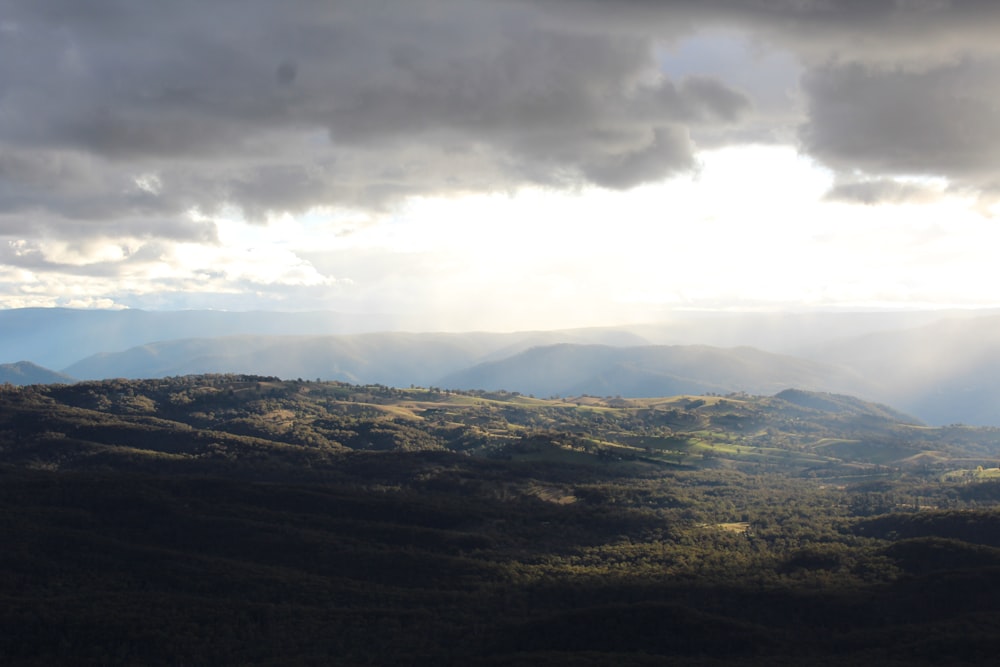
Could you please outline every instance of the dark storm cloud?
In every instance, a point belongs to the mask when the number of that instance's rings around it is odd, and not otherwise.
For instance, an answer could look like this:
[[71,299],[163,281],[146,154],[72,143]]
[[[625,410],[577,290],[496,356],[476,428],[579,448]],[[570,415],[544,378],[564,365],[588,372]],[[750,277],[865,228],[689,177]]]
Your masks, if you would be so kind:
[[289,85],[294,82],[297,75],[297,66],[292,62],[282,62],[278,67],[275,74],[277,82],[282,85]]
[[171,197],[165,197],[155,191],[163,185],[158,175],[111,168],[100,160],[77,151],[9,149],[0,154],[0,235],[26,236],[45,231],[70,239],[102,235],[114,237],[129,236],[136,238],[167,238],[180,241],[213,242],[217,236],[212,222],[193,220],[182,214],[193,205],[194,197],[184,195],[184,188],[173,188]]
[[697,147],[781,137],[754,103],[759,82],[728,79],[719,73],[670,78],[659,73],[660,46],[706,30],[737,31],[762,48],[788,51],[805,67],[801,148],[836,169],[871,174],[936,174],[979,188],[994,177],[989,157],[997,150],[998,48],[994,43],[1000,2],[928,0],[615,0],[414,0],[275,3],[258,0],[127,2],[120,0],[0,0],[0,234],[14,233],[16,216],[36,216],[53,235],[113,232],[202,239],[215,237],[204,225],[176,223],[192,210],[210,214],[235,205],[253,218],[320,205],[380,206],[411,194],[509,189],[528,184],[627,188],[694,168]]
[[[992,29],[988,22],[997,19],[1000,9],[993,0],[529,0],[545,9],[552,20],[558,22],[571,12],[592,26],[603,24],[614,30],[621,27],[630,31],[645,28],[675,36],[707,25],[741,27],[783,39],[797,39],[829,52],[832,41],[840,44],[840,51],[847,52],[878,36],[882,51],[900,49],[907,36],[932,35],[938,49],[942,40],[952,40],[958,35],[986,40]],[[918,52],[928,45],[911,45],[911,51]]]
[[1000,4],[991,0],[841,0],[790,2],[764,0],[756,3],[708,3],[729,6],[725,9],[761,38],[793,51],[805,68],[800,87],[806,109],[799,131],[800,149],[843,175],[829,197],[866,203],[877,201],[914,201],[928,195],[917,186],[892,180],[892,176],[934,176],[947,178],[954,189],[991,195],[998,189],[997,155],[1000,144],[1000,43],[995,39],[1000,26]]
[[[47,208],[67,218],[126,215],[143,206],[180,215],[191,207],[210,212],[225,204],[244,206],[254,215],[324,204],[368,205],[410,193],[507,188],[529,183],[631,186],[689,168],[693,163],[692,128],[737,123],[751,105],[745,95],[723,81],[707,78],[673,81],[657,78],[651,34],[611,34],[572,23],[534,22],[539,15],[531,4],[447,1],[306,3],[216,2],[146,3],[6,0],[0,56],[0,141],[6,151],[82,154],[87,174],[49,173],[59,183],[54,189],[23,187],[26,177],[0,172],[0,209]],[[163,187],[144,203],[123,196],[116,183],[148,172],[159,173]],[[303,154],[297,138],[312,131],[312,142]]]
[[980,62],[963,61],[916,71],[865,66],[860,64],[834,65],[815,69],[804,81],[810,101],[809,121],[801,131],[805,149],[832,166],[874,173],[910,173],[944,175],[968,181],[995,179],[1000,137],[1000,61]]

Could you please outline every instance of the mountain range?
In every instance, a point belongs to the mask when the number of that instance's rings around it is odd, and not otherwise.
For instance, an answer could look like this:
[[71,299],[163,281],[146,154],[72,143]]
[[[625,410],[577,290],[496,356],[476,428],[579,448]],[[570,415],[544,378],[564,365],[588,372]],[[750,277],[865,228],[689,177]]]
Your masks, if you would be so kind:
[[25,309],[0,312],[0,349],[13,363],[0,367],[0,382],[30,384],[113,378],[150,378],[206,373],[246,373],[405,387],[410,385],[511,391],[542,396],[598,395],[631,397],[738,392],[769,394],[789,388],[850,394],[893,406],[932,424],[1000,425],[1000,315],[971,313],[686,314],[658,324],[554,331],[435,333],[396,331],[352,331],[382,324],[378,318],[358,319],[332,313],[227,313],[195,311],[160,313]]

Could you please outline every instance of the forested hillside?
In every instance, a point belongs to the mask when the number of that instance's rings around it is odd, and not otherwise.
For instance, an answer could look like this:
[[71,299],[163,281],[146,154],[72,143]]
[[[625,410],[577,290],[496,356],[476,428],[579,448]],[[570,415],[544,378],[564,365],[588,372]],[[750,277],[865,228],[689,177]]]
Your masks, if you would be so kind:
[[21,388],[5,385],[0,392],[0,511],[6,543],[0,559],[0,654],[6,664],[664,664],[989,664],[1000,645],[1000,608],[990,592],[999,581],[1000,432],[993,429],[930,428],[888,408],[843,396],[790,391],[773,396],[685,396],[637,400],[589,397],[545,400],[513,394],[288,381],[262,376],[197,376]]
[[17,410],[8,431],[18,445],[6,449],[5,459],[25,463],[32,457],[60,467],[85,465],[90,455],[116,456],[122,446],[184,460],[213,461],[215,453],[238,447],[276,448],[305,457],[323,457],[346,451],[449,451],[495,459],[519,458],[526,451],[542,448],[544,458],[585,461],[613,459],[663,467],[729,467],[749,471],[777,469],[787,473],[833,476],[887,466],[944,470],[958,463],[992,464],[1000,447],[1000,429],[959,427],[931,428],[891,408],[840,395],[787,390],[770,397],[736,394],[633,399],[589,396],[543,399],[515,393],[391,387],[302,380],[284,381],[268,376],[212,375],[5,388],[5,403]]

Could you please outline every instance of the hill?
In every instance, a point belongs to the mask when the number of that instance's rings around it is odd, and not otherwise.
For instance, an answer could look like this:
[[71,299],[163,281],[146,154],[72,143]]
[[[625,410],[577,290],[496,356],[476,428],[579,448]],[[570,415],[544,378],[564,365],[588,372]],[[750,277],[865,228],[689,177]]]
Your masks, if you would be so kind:
[[444,369],[460,368],[494,349],[497,345],[490,336],[453,336],[433,334],[401,334],[388,333],[353,336],[249,336],[185,339],[150,343],[121,352],[94,355],[69,366],[65,371],[83,379],[124,378],[148,378],[207,373],[253,373],[292,378],[301,377],[367,383],[381,383],[406,386],[417,382],[429,384]]
[[870,415],[875,418],[895,421],[904,424],[920,424],[919,420],[911,416],[887,406],[864,401],[852,396],[837,395],[826,392],[821,393],[805,391],[798,389],[786,389],[775,395],[776,399],[797,405],[804,408],[814,409],[826,413],[864,415]]
[[442,377],[485,359],[512,354],[554,339],[579,341],[632,340],[625,334],[614,330],[588,329],[563,332],[523,332],[508,334],[480,333],[455,334],[439,333],[375,333],[333,336],[239,336],[174,340],[150,343],[120,352],[96,354],[69,366],[63,371],[81,379],[130,378],[148,378],[207,373],[241,373],[275,375],[284,378],[316,378],[354,383],[386,384],[395,386],[436,385]]
[[[573,395],[580,394],[646,396],[741,391],[766,394],[790,386],[863,394],[868,385],[859,375],[824,364],[747,348],[723,349],[704,346],[663,346],[619,347],[579,344],[537,345],[556,334],[416,334],[386,333],[351,336],[237,337],[156,342],[119,353],[96,355],[65,368],[67,374],[85,379],[162,377],[206,373],[260,373],[287,378],[304,377],[358,383],[373,383],[404,387],[412,384],[467,389],[499,389],[539,395]],[[605,335],[594,330],[589,337]],[[484,358],[497,360],[475,363]]]
[[[543,395],[584,393],[611,395],[745,391],[771,394],[787,386],[855,395],[897,407],[932,424],[964,423],[983,426],[1000,423],[1000,341],[996,314],[947,313],[674,313],[661,323],[560,331],[497,333],[439,333],[375,332],[404,326],[400,320],[329,313],[264,313],[101,311],[54,309],[0,310],[0,348],[11,362],[21,359],[80,378],[149,377],[215,372],[236,372],[397,385],[490,387]],[[591,348],[592,360],[564,351],[537,352],[534,358],[519,356],[531,349],[562,344],[616,347],[704,347],[729,350],[727,360],[720,351],[700,369],[673,370],[658,359],[620,359],[606,349]],[[747,358],[746,346],[777,357],[755,362]],[[547,379],[537,372],[531,363],[549,364],[554,374]],[[557,363],[562,356],[579,369],[566,369]],[[719,364],[730,365],[723,374]]]
[[441,386],[470,389],[503,389],[544,396],[590,394],[632,397],[689,394],[744,392],[761,394],[774,392],[792,386],[808,389],[858,393],[865,393],[869,385],[860,375],[824,364],[766,352],[746,347],[726,349],[703,346],[661,346],[619,347],[564,344],[534,348],[498,361],[484,363],[444,377],[438,382]]
[[585,463],[612,462],[655,469],[725,467],[747,470],[781,470],[788,474],[834,477],[872,474],[885,468],[939,470],[992,464],[1000,451],[1000,431],[995,429],[929,428],[891,408],[837,395],[785,390],[773,397],[742,395],[629,399],[582,396],[543,400],[508,392],[460,391],[282,380],[267,376],[210,375],[13,388],[3,401],[8,411],[0,427],[17,434],[16,443],[7,447],[0,462],[76,468],[122,460],[195,468],[225,461],[235,451],[254,451],[265,460],[275,456],[322,469],[334,454],[349,451],[449,451],[495,459]]
[[47,369],[27,361],[22,361],[17,363],[7,364],[0,364],[0,384],[5,383],[16,385],[71,383],[77,381],[70,376]]
[[155,341],[197,337],[213,337],[239,335],[324,334],[352,333],[385,329],[391,326],[390,318],[326,312],[308,312],[298,313],[202,311],[85,310],[61,308],[26,308],[20,309],[0,310],[0,349],[7,359],[26,359],[46,367],[63,368],[87,356],[104,352],[116,352]]
[[0,388],[0,515],[6,544],[0,555],[0,654],[5,664],[399,664],[536,665],[993,664],[1000,620],[992,591],[1000,579],[998,542],[1000,432],[995,429],[927,428],[884,407],[840,395],[785,390],[777,395],[541,400],[507,392],[464,392],[280,380],[268,376],[214,375]]

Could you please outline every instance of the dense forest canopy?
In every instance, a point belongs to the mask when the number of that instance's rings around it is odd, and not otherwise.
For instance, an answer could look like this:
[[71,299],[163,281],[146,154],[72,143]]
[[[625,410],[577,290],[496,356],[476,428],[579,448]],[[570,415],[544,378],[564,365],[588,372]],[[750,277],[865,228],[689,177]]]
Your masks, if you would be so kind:
[[74,661],[78,664],[400,664],[429,661],[480,664],[765,664],[792,659],[818,664],[987,662],[1000,646],[1000,611],[989,592],[1000,580],[1000,430],[959,426],[931,428],[888,408],[844,396],[788,390],[771,397],[736,394],[633,399],[587,396],[545,399],[511,393],[360,385],[244,375],[211,375],[0,388],[0,512],[8,545],[0,558],[1,654],[11,665]]

